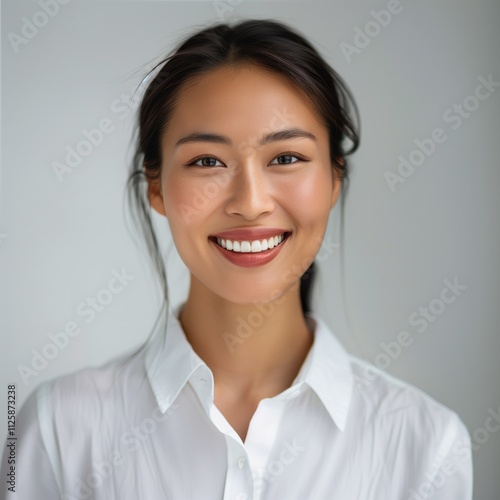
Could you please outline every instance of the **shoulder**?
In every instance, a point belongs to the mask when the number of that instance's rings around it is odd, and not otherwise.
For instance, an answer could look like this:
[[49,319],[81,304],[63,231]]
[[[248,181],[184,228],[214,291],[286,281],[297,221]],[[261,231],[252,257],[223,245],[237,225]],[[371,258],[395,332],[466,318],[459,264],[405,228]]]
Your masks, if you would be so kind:
[[80,457],[107,456],[110,438],[126,421],[141,403],[141,396],[148,398],[149,394],[145,388],[148,383],[144,367],[143,350],[136,355],[126,354],[99,367],[89,367],[42,383],[30,393],[19,411],[16,425],[19,451],[18,470],[31,477],[30,481],[18,481],[22,498],[59,498],[69,477],[85,477],[90,471]]
[[102,421],[106,414],[124,410],[131,401],[138,393],[147,381],[147,376],[144,369],[143,352],[141,351],[136,355],[127,354],[112,360],[101,366],[84,368],[69,374],[64,375],[45,382],[36,388],[33,396],[36,400],[39,420],[43,422],[52,421],[58,428],[68,428],[69,424],[74,425],[90,426],[97,421]]
[[354,385],[354,400],[363,411],[364,417],[374,420],[384,420],[403,419],[421,429],[436,430],[450,425],[459,426],[463,425],[456,412],[452,410],[422,390],[413,385],[394,376],[355,356],[349,355]]
[[351,369],[354,381],[352,410],[368,433],[384,441],[388,452],[403,452],[415,457],[415,465],[417,465],[417,456],[420,463],[426,463],[428,469],[434,470],[452,462],[455,469],[459,467],[471,473],[471,443],[469,431],[457,413],[415,386],[378,369],[371,364],[350,354]]

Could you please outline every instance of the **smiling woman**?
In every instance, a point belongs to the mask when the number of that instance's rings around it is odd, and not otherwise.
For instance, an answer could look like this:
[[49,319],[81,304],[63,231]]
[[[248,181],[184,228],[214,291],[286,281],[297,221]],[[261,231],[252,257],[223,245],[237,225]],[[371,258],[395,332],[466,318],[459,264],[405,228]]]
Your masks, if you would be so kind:
[[[312,307],[310,295],[314,274],[314,262],[323,241],[330,212],[340,198],[344,202],[349,170],[346,157],[358,148],[358,116],[354,100],[343,81],[304,37],[291,28],[271,20],[246,20],[234,25],[220,24],[205,28],[187,37],[153,72],[139,109],[137,147],[129,179],[131,200],[161,280],[165,302],[165,323],[139,351],[96,369],[86,369],[41,385],[20,413],[20,472],[31,480],[22,482],[20,498],[169,499],[402,499],[468,500],[472,498],[472,467],[469,434],[457,414],[415,388],[382,372],[364,381],[368,363],[347,353]],[[151,208],[165,218],[178,251],[190,274],[189,296],[175,310],[170,306],[165,267],[151,220]]]
[[[191,273],[191,294],[198,290],[205,295],[200,301],[211,310],[213,301],[242,305],[267,302],[284,294],[290,286],[280,280],[291,264],[307,260],[310,265],[322,242],[329,214],[340,192],[340,178],[334,171],[330,160],[328,130],[314,113],[310,100],[284,77],[252,65],[234,67],[225,64],[180,90],[183,97],[170,114],[170,125],[161,136],[161,169],[150,172],[150,197],[152,206],[167,218],[176,247]],[[186,223],[181,208],[192,204],[193,193],[204,189],[205,184],[227,174],[230,178],[198,215]],[[273,119],[275,109],[286,109],[290,116],[288,128],[260,137],[259,131],[265,130]],[[296,290],[287,293],[290,300],[289,319],[296,325],[302,325],[302,335],[306,329]],[[240,145],[253,136],[258,137],[256,149],[241,151]],[[216,237],[235,241],[231,249],[223,249],[217,244]],[[267,248],[263,251],[259,238],[269,238]],[[195,131],[202,123],[208,130],[202,134]],[[192,303],[188,299],[184,315]],[[217,322],[217,328],[230,326]],[[264,265],[272,260],[273,266]],[[257,255],[257,243],[261,248]]]

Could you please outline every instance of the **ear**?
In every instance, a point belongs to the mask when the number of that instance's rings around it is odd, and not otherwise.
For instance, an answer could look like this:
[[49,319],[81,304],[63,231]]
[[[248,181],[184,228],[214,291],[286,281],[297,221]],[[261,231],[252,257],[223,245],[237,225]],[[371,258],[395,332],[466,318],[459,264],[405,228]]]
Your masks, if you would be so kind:
[[[337,165],[332,165],[332,189],[331,208],[333,209],[337,201],[341,191],[342,183],[342,175],[340,170],[335,166]],[[343,165],[345,161],[341,158],[336,162],[341,165]]]
[[161,179],[148,179],[148,196],[149,202],[152,208],[158,213],[166,217],[167,216],[164,205],[163,198],[163,194],[161,188]]

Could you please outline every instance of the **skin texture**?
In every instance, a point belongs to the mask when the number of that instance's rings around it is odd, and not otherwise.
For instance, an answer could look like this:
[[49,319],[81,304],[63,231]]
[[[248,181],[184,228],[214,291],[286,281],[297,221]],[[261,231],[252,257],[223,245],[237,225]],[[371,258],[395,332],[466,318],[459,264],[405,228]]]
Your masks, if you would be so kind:
[[[318,252],[325,232],[329,214],[339,196],[342,181],[334,173],[330,160],[327,129],[318,117],[309,98],[283,76],[252,65],[220,67],[188,82],[181,90],[176,108],[162,138],[161,180],[149,183],[149,196],[152,207],[167,218],[176,248],[190,272],[190,289],[180,320],[189,342],[213,372],[215,404],[244,441],[251,418],[261,399],[277,395],[291,385],[312,345],[313,337],[301,310],[299,280]],[[292,231],[277,257],[270,262],[258,267],[246,268],[227,262],[207,236],[232,228],[271,227]],[[313,134],[317,139],[297,138],[281,140],[258,146],[256,141],[266,134],[290,128],[298,128]],[[232,145],[210,142],[188,142],[175,147],[179,139],[195,131],[218,134],[229,137]],[[185,166],[202,154],[215,160],[197,160],[197,165]],[[242,322],[257,324],[242,336]],[[290,151],[297,156],[277,158]]]

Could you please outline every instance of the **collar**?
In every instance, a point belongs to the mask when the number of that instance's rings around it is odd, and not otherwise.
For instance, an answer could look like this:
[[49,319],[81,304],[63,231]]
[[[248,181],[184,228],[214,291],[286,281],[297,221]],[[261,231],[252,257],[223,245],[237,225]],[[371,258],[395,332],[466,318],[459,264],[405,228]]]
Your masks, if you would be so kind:
[[[161,327],[153,336],[145,351],[145,367],[148,378],[160,409],[164,413],[169,408],[188,381],[192,383],[209,415],[213,403],[214,393],[214,381],[212,371],[193,349],[186,336],[178,319],[184,303],[173,308],[169,304],[162,325],[166,322],[167,328]],[[338,428],[344,431],[351,401],[353,386],[353,379],[349,355],[323,320],[316,313],[309,313],[314,336],[314,342],[297,376],[291,386],[276,397],[296,397],[306,385],[315,392]]]

